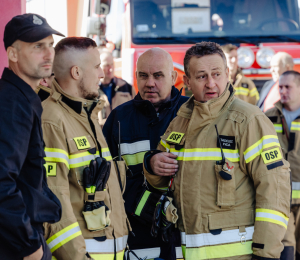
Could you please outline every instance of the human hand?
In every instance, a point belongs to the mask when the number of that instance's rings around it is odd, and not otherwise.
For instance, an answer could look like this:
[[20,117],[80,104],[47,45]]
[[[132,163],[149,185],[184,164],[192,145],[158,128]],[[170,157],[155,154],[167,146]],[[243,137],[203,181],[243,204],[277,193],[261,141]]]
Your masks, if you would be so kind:
[[43,256],[43,249],[41,245],[40,248],[36,251],[30,255],[23,258],[23,260],[41,260]]
[[157,175],[164,176],[170,176],[175,174],[178,170],[178,161],[176,160],[177,156],[171,153],[163,152],[162,153],[158,153],[153,156],[152,157],[150,160],[150,165],[153,172],[154,173]]

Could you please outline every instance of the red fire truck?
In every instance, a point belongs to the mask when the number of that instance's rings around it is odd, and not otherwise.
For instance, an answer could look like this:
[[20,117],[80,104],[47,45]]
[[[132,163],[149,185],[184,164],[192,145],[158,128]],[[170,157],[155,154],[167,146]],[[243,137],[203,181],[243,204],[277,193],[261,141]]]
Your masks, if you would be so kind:
[[[114,13],[113,19],[107,19],[107,28],[106,33],[108,38],[114,38],[115,46],[120,49],[121,59],[116,59],[117,73],[136,87],[135,71],[137,58],[146,50],[153,47],[160,47],[168,51],[172,55],[175,69],[180,73],[176,85],[180,89],[183,85],[182,77],[183,73],[183,59],[185,52],[192,44],[202,41],[212,41],[222,44],[232,43],[238,46],[238,62],[245,75],[253,79],[259,90],[265,81],[271,78],[269,67],[271,58],[276,52],[283,51],[289,53],[294,59],[296,70],[300,71],[300,46],[299,9],[297,0],[112,0],[102,1],[110,5],[110,12]],[[114,20],[114,28],[110,29],[109,20]],[[119,37],[113,37],[116,33],[123,36]],[[117,7],[119,11],[114,11]]]

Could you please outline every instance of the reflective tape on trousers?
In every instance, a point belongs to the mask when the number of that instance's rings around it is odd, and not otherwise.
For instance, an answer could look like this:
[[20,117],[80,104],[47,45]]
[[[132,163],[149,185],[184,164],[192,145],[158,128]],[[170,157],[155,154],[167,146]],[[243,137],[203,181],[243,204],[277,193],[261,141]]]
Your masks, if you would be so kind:
[[[196,234],[188,234],[187,236],[185,232],[181,232],[181,243],[187,247],[185,248],[199,247],[216,245],[223,244],[232,243],[241,241],[241,234],[238,229],[233,229],[235,230],[229,230],[223,231],[218,235],[214,235],[210,233]],[[252,237],[254,232],[254,228],[253,226],[251,227],[247,227],[246,230],[245,234],[243,233],[245,237],[245,240],[252,240]]]
[[[101,242],[97,241],[94,239],[85,239],[86,247],[86,251],[90,253],[114,253],[114,239],[106,239],[105,241]],[[127,235],[116,239],[116,251],[118,252],[124,250],[126,246],[128,237]]]

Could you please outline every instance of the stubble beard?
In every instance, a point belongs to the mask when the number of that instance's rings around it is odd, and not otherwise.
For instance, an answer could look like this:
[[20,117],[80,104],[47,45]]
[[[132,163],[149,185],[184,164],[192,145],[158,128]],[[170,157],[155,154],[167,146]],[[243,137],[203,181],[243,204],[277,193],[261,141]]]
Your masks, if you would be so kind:
[[82,79],[79,86],[79,89],[82,97],[87,100],[95,100],[99,95],[99,93],[97,92],[88,92],[85,87],[84,84],[83,79]]

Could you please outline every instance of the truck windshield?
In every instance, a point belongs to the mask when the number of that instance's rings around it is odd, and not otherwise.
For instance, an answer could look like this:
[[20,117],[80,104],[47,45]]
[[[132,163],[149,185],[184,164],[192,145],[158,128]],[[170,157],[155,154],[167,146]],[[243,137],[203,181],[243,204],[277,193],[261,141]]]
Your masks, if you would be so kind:
[[193,43],[205,40],[214,41],[222,44],[230,42],[234,44],[245,43],[259,44],[261,42],[265,42],[300,41],[299,16],[298,0],[150,0],[131,0],[132,35],[134,44],[163,44],[186,43]]

